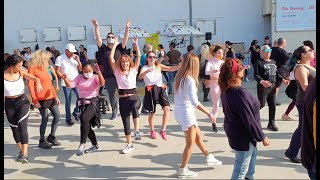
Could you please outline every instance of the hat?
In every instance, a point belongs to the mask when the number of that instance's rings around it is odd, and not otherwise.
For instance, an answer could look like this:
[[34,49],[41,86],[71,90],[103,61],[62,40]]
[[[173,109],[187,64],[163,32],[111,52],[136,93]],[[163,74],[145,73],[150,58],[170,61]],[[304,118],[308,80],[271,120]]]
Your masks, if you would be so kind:
[[71,52],[77,52],[77,50],[76,50],[74,45],[71,43],[70,43],[66,45],[65,49],[69,50]]
[[265,39],[269,39],[269,36],[265,36]]

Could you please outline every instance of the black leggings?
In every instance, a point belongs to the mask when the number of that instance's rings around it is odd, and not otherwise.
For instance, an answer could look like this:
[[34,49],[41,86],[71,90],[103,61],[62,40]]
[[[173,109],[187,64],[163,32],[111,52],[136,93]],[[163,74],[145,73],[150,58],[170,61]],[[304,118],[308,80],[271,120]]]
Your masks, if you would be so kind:
[[130,125],[130,113],[132,113],[133,119],[138,118],[139,118],[139,109],[141,105],[141,101],[140,100],[136,95],[131,95],[133,96],[124,97],[120,97],[119,100],[119,105],[120,113],[122,120],[124,128],[125,135],[129,135],[131,134]]
[[8,121],[12,130],[14,139],[16,143],[27,144],[28,144],[28,132],[27,130],[28,118],[30,111],[30,103],[28,99],[25,95],[15,98],[5,98],[5,110]]
[[258,99],[260,103],[260,109],[264,107],[266,102],[268,103],[269,113],[269,124],[274,124],[275,122],[276,105],[275,104],[276,92],[276,88],[273,84],[271,87],[265,88],[261,84],[257,84],[257,91]]
[[90,120],[91,121],[95,120],[94,119],[94,115],[95,113],[94,106],[91,104],[86,104],[85,107],[84,111],[81,113],[80,118],[80,132],[81,136],[80,143],[85,145],[87,137],[89,138],[92,144],[93,145],[97,145],[97,141],[96,136],[91,126]]

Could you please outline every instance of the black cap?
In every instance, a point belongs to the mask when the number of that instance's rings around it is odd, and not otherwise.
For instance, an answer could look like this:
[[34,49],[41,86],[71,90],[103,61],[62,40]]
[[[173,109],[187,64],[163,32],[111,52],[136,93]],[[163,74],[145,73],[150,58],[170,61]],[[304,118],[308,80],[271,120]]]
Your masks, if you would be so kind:
[[265,39],[269,39],[269,36],[265,36]]

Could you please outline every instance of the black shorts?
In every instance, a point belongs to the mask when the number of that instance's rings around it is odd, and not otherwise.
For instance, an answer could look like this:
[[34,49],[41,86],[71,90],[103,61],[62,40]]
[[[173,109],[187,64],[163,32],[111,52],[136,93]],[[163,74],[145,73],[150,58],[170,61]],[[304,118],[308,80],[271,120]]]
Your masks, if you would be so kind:
[[166,106],[170,106],[170,105],[167,94],[166,93],[166,87],[159,87],[156,85],[152,85],[154,86],[146,86],[145,89],[145,93],[144,100],[143,104],[146,110],[147,110],[151,113],[155,113],[156,111],[156,104],[159,103],[162,107]]

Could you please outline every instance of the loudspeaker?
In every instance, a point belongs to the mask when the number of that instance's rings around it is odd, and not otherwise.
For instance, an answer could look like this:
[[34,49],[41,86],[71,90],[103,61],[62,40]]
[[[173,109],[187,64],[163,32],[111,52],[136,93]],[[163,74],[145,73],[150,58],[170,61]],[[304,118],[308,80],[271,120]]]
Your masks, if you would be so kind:
[[210,32],[206,32],[205,35],[205,40],[211,40],[212,36],[212,33]]

